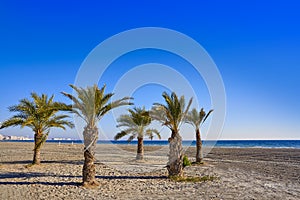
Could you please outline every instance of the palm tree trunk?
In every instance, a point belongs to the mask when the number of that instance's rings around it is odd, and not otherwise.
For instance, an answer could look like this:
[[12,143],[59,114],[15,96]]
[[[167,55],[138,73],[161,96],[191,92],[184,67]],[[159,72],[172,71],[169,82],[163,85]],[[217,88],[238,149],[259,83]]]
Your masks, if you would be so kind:
[[34,165],[37,164],[37,165],[41,163],[40,154],[41,145],[42,141],[43,135],[38,133],[35,133],[34,138],[34,153],[33,160],[32,164]]
[[95,161],[95,153],[96,145],[98,138],[98,128],[96,127],[85,127],[83,134],[84,138],[84,147],[85,145],[84,152],[84,157],[83,176],[83,186],[86,187],[94,187],[99,185],[95,178],[96,172],[94,161]]
[[138,137],[138,142],[137,151],[136,160],[143,160],[144,154],[143,139],[143,137]]
[[200,134],[200,130],[198,129],[196,129],[196,161],[197,163],[201,163],[203,160],[203,156],[202,143]]
[[169,139],[169,160],[167,166],[169,177],[171,176],[175,176],[182,177],[183,175],[183,157],[182,152],[183,154],[182,145],[182,139],[178,132],[174,132],[172,129],[172,135]]

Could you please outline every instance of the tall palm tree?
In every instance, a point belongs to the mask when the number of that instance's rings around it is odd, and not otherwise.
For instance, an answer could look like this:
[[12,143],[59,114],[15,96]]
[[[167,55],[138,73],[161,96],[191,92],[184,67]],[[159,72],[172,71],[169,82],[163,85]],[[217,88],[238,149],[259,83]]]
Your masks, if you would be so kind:
[[160,140],[161,138],[160,134],[156,129],[146,128],[150,125],[151,121],[152,121],[148,110],[147,112],[144,107],[142,108],[135,107],[134,109],[130,109],[128,110],[130,114],[122,115],[117,119],[118,123],[117,127],[127,127],[126,129],[120,132],[116,135],[114,139],[117,140],[127,135],[130,135],[129,139],[128,137],[128,142],[132,141],[133,139],[137,137],[138,141],[136,160],[143,160],[144,155],[144,151],[143,142],[144,135],[148,136],[152,140],[154,136],[155,133]]
[[197,109],[194,108],[193,110],[189,112],[186,118],[186,122],[190,124],[195,128],[196,136],[196,163],[200,163],[204,160],[203,159],[202,142],[200,133],[200,129],[201,125],[205,122],[208,117],[213,111],[214,110],[210,110],[206,115],[206,113],[202,107],[199,113],[197,110]]
[[171,136],[168,141],[169,141],[169,158],[167,166],[169,176],[183,176],[183,156],[182,143],[182,139],[179,133],[179,129],[185,118],[192,102],[192,97],[188,103],[185,107],[185,100],[184,96],[180,96],[180,100],[173,91],[169,96],[165,91],[162,95],[166,103],[166,104],[155,103],[152,110],[151,115],[152,118],[162,123],[162,125],[167,126],[171,131]]
[[95,153],[96,145],[98,138],[98,129],[97,125],[104,115],[114,108],[125,105],[133,105],[128,101],[132,98],[126,97],[112,102],[108,102],[114,94],[112,93],[105,94],[105,84],[100,90],[97,85],[96,85],[85,88],[80,88],[73,85],[69,85],[77,92],[77,97],[67,93],[63,92],[61,93],[73,101],[72,111],[81,118],[85,121],[86,125],[83,132],[84,142],[84,154],[83,179],[83,186],[88,187],[92,187],[100,185],[95,178],[95,163],[94,165],[95,157]]
[[11,126],[15,126],[28,127],[32,129],[34,133],[34,153],[33,160],[32,164],[40,164],[41,161],[40,156],[40,150],[42,146],[45,142],[52,127],[62,128],[63,130],[67,126],[71,128],[75,125],[71,122],[64,119],[68,117],[67,115],[57,115],[57,112],[64,110],[70,110],[71,107],[63,103],[53,101],[55,95],[52,95],[49,99],[47,95],[43,94],[39,96],[35,93],[31,93],[32,100],[26,99],[26,98],[19,101],[20,104],[9,107],[9,112],[18,112],[14,116],[3,122],[0,128],[6,128]]

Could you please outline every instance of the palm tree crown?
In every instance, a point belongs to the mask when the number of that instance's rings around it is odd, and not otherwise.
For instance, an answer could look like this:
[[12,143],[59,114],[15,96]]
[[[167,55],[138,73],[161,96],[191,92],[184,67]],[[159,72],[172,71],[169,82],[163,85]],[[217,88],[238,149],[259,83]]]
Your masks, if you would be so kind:
[[137,137],[141,139],[144,135],[149,136],[150,139],[153,139],[155,133],[160,140],[161,137],[159,133],[156,129],[146,128],[150,125],[151,121],[152,121],[148,110],[147,112],[144,107],[142,108],[135,107],[134,109],[130,109],[128,110],[130,114],[122,115],[117,119],[118,123],[117,127],[127,127],[126,129],[120,132],[116,135],[114,139],[117,140],[127,135],[131,134],[132,135],[128,138],[128,142],[132,141],[132,140]]
[[178,133],[179,129],[179,128],[184,121],[192,102],[192,97],[189,101],[187,106],[185,106],[185,99],[182,95],[179,99],[174,91],[169,96],[165,91],[162,95],[165,100],[166,104],[166,105],[158,103],[155,103],[151,112],[151,117],[156,120],[161,122],[164,125],[171,129],[173,132]]
[[61,93],[66,96],[73,101],[73,106],[72,111],[86,122],[89,127],[95,127],[97,122],[101,120],[104,115],[114,108],[125,105],[131,105],[133,104],[127,101],[133,99],[129,97],[123,98],[109,103],[109,101],[114,94],[112,93],[104,94],[106,86],[104,85],[100,90],[97,85],[85,88],[80,88],[73,85],[69,85],[77,92],[77,98],[70,94],[63,92]]
[[39,96],[35,93],[31,93],[32,101],[28,99],[24,99],[20,100],[18,105],[16,105],[9,107],[9,112],[18,112],[14,116],[7,120],[2,123],[1,128],[6,128],[10,126],[21,126],[21,128],[26,126],[31,128],[36,134],[49,134],[50,128],[55,127],[65,129],[65,126],[74,127],[73,123],[64,119],[68,117],[68,115],[56,115],[57,112],[61,110],[69,110],[71,107],[63,103],[53,101],[55,95],[52,95],[49,99],[47,95],[43,94]]
[[199,113],[196,108],[193,108],[192,111],[190,111],[186,117],[185,121],[193,126],[194,126],[195,129],[199,129],[202,124],[206,121],[208,117],[213,111],[213,109],[211,109],[206,115],[206,113],[202,107]]

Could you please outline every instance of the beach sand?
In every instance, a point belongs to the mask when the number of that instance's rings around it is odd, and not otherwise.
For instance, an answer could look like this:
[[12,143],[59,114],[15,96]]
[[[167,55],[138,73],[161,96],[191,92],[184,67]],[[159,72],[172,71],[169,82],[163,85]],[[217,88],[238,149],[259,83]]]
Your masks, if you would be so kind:
[[[203,176],[208,175],[216,177],[216,180],[196,183],[176,182],[166,179],[167,171],[165,167],[167,159],[166,155],[167,149],[156,146],[145,146],[145,162],[135,162],[135,146],[129,146],[99,145],[97,153],[97,179],[101,185],[96,189],[86,189],[80,186],[83,160],[83,146],[79,144],[62,144],[46,143],[42,150],[41,156],[43,161],[41,165],[28,168],[24,166],[31,163],[33,143],[22,143],[0,142],[0,199],[77,199],[281,199],[300,199],[300,149],[291,149],[215,148],[205,157],[205,165],[185,167],[185,174],[189,176]],[[191,160],[194,156],[195,148],[189,148],[185,153]]]

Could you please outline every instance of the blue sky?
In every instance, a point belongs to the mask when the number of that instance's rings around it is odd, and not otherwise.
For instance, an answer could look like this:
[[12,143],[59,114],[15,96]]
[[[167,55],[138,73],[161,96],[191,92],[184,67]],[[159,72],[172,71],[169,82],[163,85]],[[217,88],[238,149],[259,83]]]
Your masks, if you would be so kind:
[[[56,100],[68,102],[59,92],[63,91],[72,92],[67,84],[74,83],[77,72],[81,64],[90,51],[107,38],[118,33],[129,29],[148,26],[169,28],[183,33],[194,39],[203,46],[215,62],[218,67],[224,82],[227,98],[227,115],[221,139],[300,139],[300,88],[300,56],[300,4],[296,1],[287,0],[283,1],[147,1],[109,1],[105,2],[95,1],[13,1],[0,1],[0,71],[1,77],[0,122],[11,116],[6,107],[17,103],[19,99],[29,96],[30,92],[34,91],[41,93],[56,94]],[[197,77],[189,67],[187,63],[166,52],[149,50],[141,52],[133,52],[115,61],[107,72],[104,79],[108,86],[108,90],[112,90],[116,82],[123,72],[118,66],[125,66],[125,69],[148,62],[156,62],[166,64],[176,69],[188,77],[192,85],[203,93],[200,104],[208,110],[210,106],[209,95],[201,78]],[[163,101],[159,94],[166,89],[159,86],[151,85],[140,88],[135,94],[137,104],[149,107],[153,101]],[[109,133],[108,137],[113,137],[115,130],[115,125],[108,116],[100,124],[102,131]],[[0,131],[0,134],[33,135],[28,129],[11,128]],[[51,136],[79,137],[74,130],[69,130],[65,133],[54,129]],[[187,128],[183,139],[193,139],[192,129]],[[142,98],[145,94],[149,94],[150,98]]]

